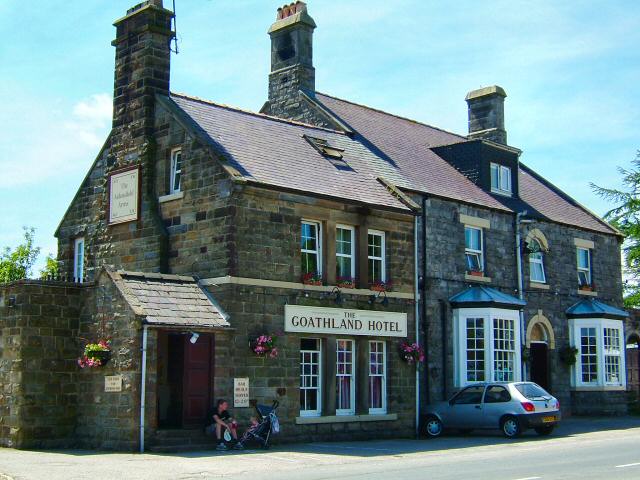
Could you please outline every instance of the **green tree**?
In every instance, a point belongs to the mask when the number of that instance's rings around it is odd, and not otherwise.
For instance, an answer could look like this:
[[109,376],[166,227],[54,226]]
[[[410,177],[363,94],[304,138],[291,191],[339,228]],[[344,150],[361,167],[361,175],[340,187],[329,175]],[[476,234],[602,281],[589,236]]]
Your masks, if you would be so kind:
[[26,278],[30,275],[32,268],[40,252],[40,248],[34,246],[34,236],[35,230],[32,228],[23,227],[24,231],[24,241],[12,251],[8,246],[4,251],[0,253],[0,283],[4,283],[18,280]]
[[41,279],[57,279],[59,272],[59,265],[55,257],[51,253],[45,259],[46,263],[44,268],[40,271],[40,275]]
[[618,171],[622,178],[623,189],[614,189],[600,187],[592,183],[591,187],[599,196],[612,203],[617,205],[605,214],[604,218],[624,234],[625,240],[623,247],[623,253],[625,262],[625,280],[624,284],[625,294],[625,307],[635,307],[640,306],[640,149],[628,170],[618,166]]

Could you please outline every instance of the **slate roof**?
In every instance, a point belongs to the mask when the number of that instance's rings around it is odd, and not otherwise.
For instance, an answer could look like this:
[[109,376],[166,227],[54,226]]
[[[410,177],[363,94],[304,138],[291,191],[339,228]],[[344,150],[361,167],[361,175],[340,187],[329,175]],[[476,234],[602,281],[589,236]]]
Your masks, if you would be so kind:
[[[340,132],[253,113],[179,94],[172,94],[171,99],[188,117],[215,150],[226,158],[245,180],[297,192],[351,201],[358,204],[371,205],[410,212],[409,208],[390,193],[377,178],[370,166],[382,161],[361,143]],[[344,167],[340,168],[323,156],[303,136],[324,139],[332,146],[343,150]]]
[[355,132],[362,142],[369,145],[381,156],[396,162],[397,171],[395,177],[397,185],[425,193],[499,210],[518,212],[526,209],[531,214],[551,221],[609,234],[618,234],[613,228],[527,167],[521,164],[519,175],[520,199],[509,199],[489,194],[476,185],[429,148],[466,141],[466,137],[458,135],[421,123],[316,92],[315,100]]
[[150,273],[128,272],[120,270],[116,272],[109,272],[112,279],[136,314],[145,317],[145,322],[152,325],[181,326],[192,328],[201,327],[229,327],[226,316],[216,304],[212,297],[200,287],[193,277]]
[[511,295],[506,294],[490,287],[480,286],[476,287],[471,287],[451,297],[449,300],[452,306],[460,308],[485,307],[497,307],[511,309],[520,309],[526,305],[526,301],[522,300]]
[[628,312],[606,304],[596,299],[584,299],[571,306],[566,312],[567,318],[604,318],[625,320],[629,316]]

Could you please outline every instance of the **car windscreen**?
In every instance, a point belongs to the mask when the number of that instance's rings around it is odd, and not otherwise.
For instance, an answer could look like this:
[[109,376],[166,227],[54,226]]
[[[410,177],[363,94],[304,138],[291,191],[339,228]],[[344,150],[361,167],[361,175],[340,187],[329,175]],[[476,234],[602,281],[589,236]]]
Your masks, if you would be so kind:
[[530,383],[522,383],[520,384],[516,384],[515,387],[522,395],[528,399],[532,400],[542,398],[549,398],[552,396],[541,387],[536,384]]

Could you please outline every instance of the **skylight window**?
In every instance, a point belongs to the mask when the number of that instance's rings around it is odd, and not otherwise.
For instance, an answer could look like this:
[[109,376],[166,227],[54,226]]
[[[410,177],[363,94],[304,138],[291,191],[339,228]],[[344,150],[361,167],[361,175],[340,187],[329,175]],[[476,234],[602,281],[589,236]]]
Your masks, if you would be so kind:
[[324,139],[302,135],[321,155],[329,160],[336,168],[343,169],[347,169],[351,170],[351,168],[344,159],[343,156],[344,149],[332,145],[325,139]]

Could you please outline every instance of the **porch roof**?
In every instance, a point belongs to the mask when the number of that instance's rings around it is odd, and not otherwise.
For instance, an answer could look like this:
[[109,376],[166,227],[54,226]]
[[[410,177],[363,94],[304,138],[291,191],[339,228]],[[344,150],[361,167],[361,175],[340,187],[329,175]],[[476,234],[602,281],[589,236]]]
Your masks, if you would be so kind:
[[228,317],[208,291],[202,288],[193,277],[152,273],[130,272],[120,270],[116,272],[110,272],[112,278],[136,314],[144,317],[144,322],[151,325],[195,328],[199,327],[208,328],[224,328],[229,327]]

